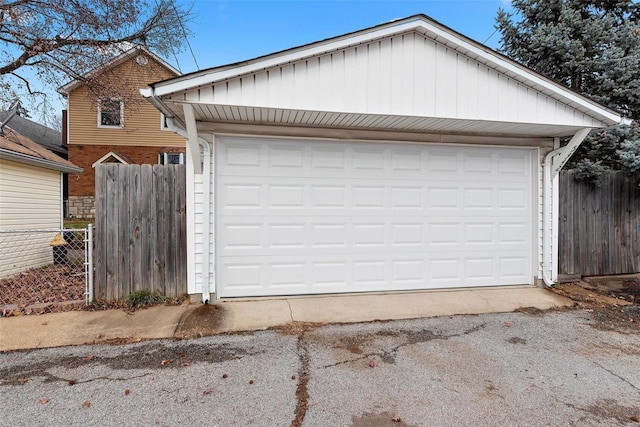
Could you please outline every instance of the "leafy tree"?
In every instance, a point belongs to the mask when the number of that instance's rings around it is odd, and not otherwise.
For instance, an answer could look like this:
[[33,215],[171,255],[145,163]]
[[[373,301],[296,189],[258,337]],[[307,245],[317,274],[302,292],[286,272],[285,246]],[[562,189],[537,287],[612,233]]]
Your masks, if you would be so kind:
[[0,0],[0,108],[4,108],[16,98],[33,107],[47,105],[47,91],[40,91],[34,87],[33,81],[38,78],[48,89],[54,89],[70,81],[78,79],[84,80],[91,89],[97,92],[103,84],[99,79],[86,79],[85,74],[135,45],[141,45],[161,55],[170,55],[180,48],[186,37],[185,26],[189,18],[189,12],[177,4],[177,0]]
[[[640,118],[640,5],[631,0],[513,0],[511,4],[515,12],[509,13],[502,9],[497,13],[496,26],[501,34],[501,49],[506,55],[588,97],[633,119]],[[630,126],[621,126],[592,132],[572,158],[570,166],[577,170],[578,176],[596,183],[602,174],[614,170],[622,170],[631,174],[640,174],[640,128],[635,123]]]

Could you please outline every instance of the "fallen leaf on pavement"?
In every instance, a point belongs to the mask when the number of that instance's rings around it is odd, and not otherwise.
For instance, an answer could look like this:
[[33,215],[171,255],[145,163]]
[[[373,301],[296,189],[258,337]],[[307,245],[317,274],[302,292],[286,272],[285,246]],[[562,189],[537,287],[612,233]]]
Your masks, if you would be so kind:
[[91,360],[95,357],[91,354],[90,354],[86,356],[85,359],[86,360]]
[[630,420],[637,423],[640,422],[640,418],[637,416],[633,416],[629,418],[631,419]]
[[374,368],[376,365],[376,364],[375,360],[371,359],[370,359],[368,363],[368,364],[370,368]]
[[174,362],[174,359],[168,359],[166,360],[162,360],[161,365],[164,366],[170,364]]
[[76,381],[72,379],[73,380],[69,380],[68,382],[68,386],[69,385],[71,386],[76,384]]
[[509,327],[511,326],[509,322],[504,322],[503,325],[503,327]]
[[125,389],[124,392],[125,395],[129,395],[130,394],[130,390],[129,389]]
[[183,362],[182,366],[186,366],[184,367],[189,366],[190,366],[190,363],[188,362]]
[[209,387],[204,390],[203,391],[203,395],[209,395],[211,393],[212,389],[213,388]]
[[85,401],[82,405],[83,408],[89,408],[91,405],[92,404],[88,401]]
[[249,384],[253,384],[254,382],[254,381],[252,378],[250,381],[249,379]]
[[394,422],[401,422],[401,419],[399,415],[395,415],[391,420]]
[[42,398],[38,401],[42,404],[44,404],[48,403],[49,399],[45,397],[43,398]]

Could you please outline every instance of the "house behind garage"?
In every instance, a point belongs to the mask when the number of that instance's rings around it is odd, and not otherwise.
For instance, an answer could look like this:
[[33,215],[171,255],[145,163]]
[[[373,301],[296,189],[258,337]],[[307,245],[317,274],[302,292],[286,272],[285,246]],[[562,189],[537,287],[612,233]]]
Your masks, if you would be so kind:
[[[202,299],[223,298],[492,286],[550,284],[557,274],[557,172],[591,129],[625,122],[620,115],[516,63],[498,53],[420,14],[363,30],[232,65],[218,67],[155,83],[141,93],[168,118],[169,127],[187,139],[188,293],[202,295]],[[560,149],[560,138],[572,138],[567,146]]]

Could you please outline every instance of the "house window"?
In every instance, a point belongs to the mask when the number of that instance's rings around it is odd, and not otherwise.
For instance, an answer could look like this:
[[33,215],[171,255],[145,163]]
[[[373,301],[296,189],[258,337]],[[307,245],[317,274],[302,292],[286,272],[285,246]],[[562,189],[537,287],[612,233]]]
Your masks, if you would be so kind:
[[184,153],[160,153],[159,156],[159,164],[165,164],[163,165],[174,164],[184,164]]
[[122,128],[124,120],[124,106],[122,100],[113,98],[102,98],[99,100],[98,119],[98,127],[117,128]]

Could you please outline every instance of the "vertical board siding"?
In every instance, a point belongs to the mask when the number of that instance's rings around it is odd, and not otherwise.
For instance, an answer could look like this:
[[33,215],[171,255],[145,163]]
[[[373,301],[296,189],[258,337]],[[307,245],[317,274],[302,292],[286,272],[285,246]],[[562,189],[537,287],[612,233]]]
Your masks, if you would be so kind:
[[625,177],[621,172],[603,177],[601,186],[595,187],[575,180],[573,171],[562,171],[560,179],[559,274],[592,276],[593,275],[640,273],[640,179]]
[[186,265],[186,216],[185,212],[186,182],[184,165],[135,165],[103,164],[96,167],[96,234],[94,286],[96,299],[114,300],[123,298],[135,291],[146,289],[168,296],[176,296],[186,293],[187,272]]
[[[454,49],[418,33],[410,33],[389,37],[308,58],[218,82],[205,88],[193,89],[187,92],[187,98],[220,105],[241,105],[289,110],[334,111],[373,114],[387,114],[423,117],[457,118],[530,123],[563,123],[587,126],[594,124],[594,120],[507,75],[501,73]],[[277,117],[278,121],[293,122],[295,118],[286,113],[285,117]],[[257,121],[261,120],[243,117],[242,120]],[[226,120],[237,119],[227,115]]]

